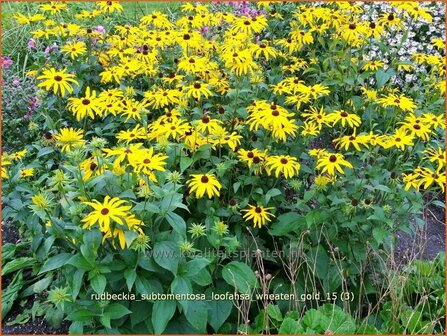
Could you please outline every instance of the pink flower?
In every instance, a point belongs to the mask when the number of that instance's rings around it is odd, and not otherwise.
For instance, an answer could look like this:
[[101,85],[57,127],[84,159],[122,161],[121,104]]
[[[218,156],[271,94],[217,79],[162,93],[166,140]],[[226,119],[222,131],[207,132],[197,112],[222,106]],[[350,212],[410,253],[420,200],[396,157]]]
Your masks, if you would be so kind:
[[28,47],[34,49],[37,47],[37,44],[36,40],[35,40],[31,38],[28,42]]
[[105,28],[102,26],[101,25],[97,26],[94,30],[94,32],[102,34],[106,32]]
[[2,68],[7,68],[13,64],[13,61],[7,56],[2,56],[1,59],[1,64]]

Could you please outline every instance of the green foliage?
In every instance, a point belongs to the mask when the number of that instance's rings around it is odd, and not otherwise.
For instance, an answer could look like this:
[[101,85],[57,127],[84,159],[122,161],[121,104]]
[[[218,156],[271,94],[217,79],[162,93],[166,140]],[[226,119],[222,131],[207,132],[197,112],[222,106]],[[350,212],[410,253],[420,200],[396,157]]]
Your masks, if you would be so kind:
[[[67,319],[72,334],[250,333],[311,334],[443,333],[445,320],[445,255],[432,262],[416,261],[386,277],[393,270],[388,262],[398,231],[412,233],[426,204],[441,205],[437,200],[445,185],[441,175],[446,161],[429,153],[436,149],[445,154],[441,116],[446,102],[441,89],[443,68],[438,56],[399,63],[397,50],[372,34],[358,43],[343,35],[352,30],[369,28],[368,20],[344,27],[361,9],[357,4],[318,4],[345,19],[323,24],[323,15],[310,31],[301,12],[313,7],[295,3],[264,3],[246,5],[210,4],[210,13],[202,7],[167,3],[123,3],[123,12],[112,11],[114,2],[71,3],[48,20],[19,25],[10,19],[16,11],[29,17],[42,9],[38,4],[7,4],[5,40],[14,64],[4,72],[8,86],[3,87],[4,138],[8,151],[2,156],[3,218],[19,229],[22,242],[3,246],[2,274],[7,280],[2,299],[2,320],[17,305],[23,305],[33,296],[37,302],[17,316],[12,323],[24,323],[40,315],[56,328]],[[412,142],[399,149],[393,133],[410,124],[406,117],[423,118],[429,137],[403,129]],[[56,93],[39,78],[50,68],[75,81],[66,94]],[[373,45],[389,63],[376,69],[365,69]],[[422,66],[414,86],[398,80],[407,73],[399,65]],[[86,48],[79,56],[71,57],[60,48],[78,40]],[[416,105],[403,110],[399,98],[385,104],[381,100],[396,92]],[[364,137],[360,149],[333,142],[348,137]],[[335,118],[344,110],[362,122],[354,126]],[[326,115],[322,124],[304,116],[315,108]],[[188,93],[207,84],[213,90],[209,98]],[[79,117],[83,108],[98,98],[99,110]],[[179,63],[196,64],[205,59],[204,70],[183,70]],[[169,97],[167,89],[180,95],[165,105],[151,99]],[[239,18],[245,5],[252,12],[258,19]],[[340,169],[324,171],[335,159],[345,163]],[[27,49],[26,44],[36,28],[36,48]],[[120,98],[108,104],[106,90],[116,91]],[[73,127],[74,138],[63,139],[63,131]],[[61,80],[58,75],[48,78],[54,88]],[[235,61],[239,52],[249,54],[243,62]],[[397,31],[381,24],[387,36]],[[268,47],[275,51],[268,57],[260,50]],[[297,41],[310,33],[313,42]],[[17,76],[24,87],[12,87]],[[140,18],[148,13],[148,23],[140,24]],[[68,22],[79,22],[79,27],[66,26]],[[316,134],[305,134],[312,125]],[[38,91],[30,77],[37,77]],[[276,135],[290,128],[290,135]],[[154,59],[143,58],[153,51]],[[410,35],[405,30],[402,42]],[[197,38],[198,46],[189,46]]]

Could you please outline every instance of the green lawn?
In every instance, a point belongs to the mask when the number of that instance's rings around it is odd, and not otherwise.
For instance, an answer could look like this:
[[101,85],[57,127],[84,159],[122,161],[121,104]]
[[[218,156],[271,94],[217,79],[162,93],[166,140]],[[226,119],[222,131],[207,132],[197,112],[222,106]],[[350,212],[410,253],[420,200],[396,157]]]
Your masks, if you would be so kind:
[[[29,35],[30,27],[26,26],[21,26],[17,24],[13,17],[14,14],[19,13],[26,15],[34,14],[38,12],[39,3],[21,2],[7,2],[2,4],[2,55],[8,55],[19,56],[26,51],[26,45]],[[120,17],[123,21],[129,21],[133,23],[143,16],[154,11],[159,11],[169,13],[177,9],[181,6],[181,2],[151,2],[123,2],[124,11]],[[94,8],[94,4],[86,2],[68,2],[69,6],[73,10],[63,15],[67,17],[67,21],[76,21],[74,15],[78,10]]]

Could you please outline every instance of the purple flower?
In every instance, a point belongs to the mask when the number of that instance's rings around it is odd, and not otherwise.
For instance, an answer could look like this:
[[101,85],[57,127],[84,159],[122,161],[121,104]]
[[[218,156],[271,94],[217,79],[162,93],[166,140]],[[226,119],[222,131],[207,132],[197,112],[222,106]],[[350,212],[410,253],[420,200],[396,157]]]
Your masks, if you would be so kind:
[[208,26],[204,26],[201,30],[200,32],[203,38],[209,31],[209,27]]
[[102,34],[106,32],[105,28],[102,26],[101,25],[97,26],[94,30],[94,32]]
[[47,55],[48,55],[54,51],[59,49],[58,48],[58,47],[56,43],[55,43],[51,46],[46,47],[45,51],[43,52]]
[[13,85],[18,86],[20,83],[20,79],[16,77],[14,77],[13,80]]
[[13,61],[7,56],[2,56],[1,60],[1,64],[2,68],[6,68],[5,69],[9,67],[13,64]]
[[36,40],[35,40],[31,38],[28,42],[28,47],[32,49],[35,49],[37,47],[37,43]]

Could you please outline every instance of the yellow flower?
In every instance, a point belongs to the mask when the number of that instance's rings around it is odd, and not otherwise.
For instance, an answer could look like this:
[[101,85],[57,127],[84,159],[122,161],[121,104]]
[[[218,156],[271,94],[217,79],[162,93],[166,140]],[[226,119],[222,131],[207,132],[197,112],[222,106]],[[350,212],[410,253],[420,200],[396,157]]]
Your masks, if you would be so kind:
[[212,134],[217,132],[221,127],[222,122],[220,120],[216,119],[211,119],[208,115],[204,115],[195,125],[195,129],[200,132]]
[[147,137],[146,130],[141,125],[137,124],[132,130],[124,130],[119,132],[116,136],[117,140],[129,144],[131,141],[144,139]]
[[180,98],[181,92],[176,89],[159,89],[155,91],[146,91],[144,95],[145,99],[145,102],[147,105],[156,109],[165,107],[171,105],[177,104],[180,102]]
[[158,28],[172,29],[174,26],[169,20],[168,16],[165,14],[158,11],[153,11],[151,14],[144,16],[140,19],[140,22],[145,25],[153,25],[153,27]]
[[116,11],[118,12],[122,12],[123,10],[123,8],[119,1],[99,1],[98,0],[97,5],[102,12],[107,13],[112,13]]
[[330,175],[335,175],[335,171],[336,169],[339,173],[344,174],[344,172],[341,166],[344,166],[349,168],[353,168],[353,167],[349,162],[345,160],[343,155],[338,153],[328,153],[328,154],[318,159],[316,169],[322,169],[321,173],[325,173],[326,172]]
[[404,150],[406,145],[407,146],[412,146],[414,137],[410,134],[408,134],[406,130],[402,129],[397,129],[395,133],[384,140],[384,148],[388,149],[389,148],[393,147],[393,146],[400,149],[400,150]]
[[437,128],[446,129],[445,116],[444,114],[436,115],[432,113],[424,113],[421,118],[422,122],[431,127],[435,129]]
[[271,213],[267,211],[270,210],[275,209],[272,207],[268,207],[259,206],[247,205],[250,207],[247,209],[240,210],[245,213],[242,217],[247,221],[253,220],[254,226],[260,228],[264,225],[266,225],[268,221],[269,223],[275,216]]
[[253,60],[249,49],[244,50],[234,51],[230,49],[221,55],[222,60],[225,62],[225,66],[235,73],[238,76],[249,73],[253,75],[258,66]]
[[67,7],[67,4],[55,2],[51,2],[49,3],[40,5],[40,9],[44,11],[48,12],[53,15],[57,14],[59,12]]
[[314,148],[314,149],[309,150],[309,155],[317,159],[319,159],[329,154],[329,152],[325,149],[318,148]]
[[62,151],[66,152],[70,152],[72,148],[77,147],[84,145],[85,141],[83,137],[83,130],[79,129],[69,128],[59,129],[59,132],[54,135],[54,137],[57,142],[58,146],[60,146]]
[[321,189],[325,187],[327,184],[336,182],[335,181],[335,176],[330,177],[330,176],[320,174],[320,175],[315,176],[314,182],[316,186],[317,186]]
[[95,157],[91,157],[81,162],[79,168],[84,172],[83,177],[84,180],[88,180],[90,177],[94,176],[98,176],[102,174],[105,170],[105,169],[104,165],[100,165],[98,161],[98,158]]
[[306,112],[301,114],[305,119],[306,117],[306,122],[311,122],[317,125],[319,130],[321,130],[324,124],[325,125],[329,125],[330,119],[326,113],[323,109],[323,107],[320,108],[320,110],[312,106],[309,110],[306,110]]
[[367,62],[363,65],[362,69],[365,70],[370,71],[368,70],[374,71],[378,70],[378,69],[383,67],[384,64],[385,63],[379,60],[373,60],[368,62]]
[[311,121],[306,121],[302,127],[301,134],[303,136],[316,136],[320,134],[320,130],[318,124],[315,123]]
[[398,64],[397,62],[397,67],[398,71],[405,71],[409,72],[414,69],[414,65],[412,64],[400,62]]
[[333,123],[333,126],[340,122],[344,128],[346,124],[352,127],[358,127],[361,123],[361,118],[355,114],[342,110],[339,110],[332,113],[331,112],[328,116],[329,121]]
[[253,55],[255,59],[258,59],[262,54],[267,61],[271,58],[275,58],[277,54],[276,50],[272,47],[268,45],[266,41],[263,41],[259,44],[253,44],[251,48],[250,47],[250,51]]
[[24,168],[26,169],[21,169],[19,173],[21,178],[28,177],[32,177],[34,174],[34,168]]
[[45,80],[36,86],[45,88],[46,90],[53,89],[53,93],[56,94],[60,91],[61,96],[65,96],[66,93],[73,93],[73,89],[70,83],[74,84],[79,85],[75,78],[75,76],[66,72],[66,69],[58,70],[54,68],[44,69],[42,75],[36,78],[39,80]]
[[267,149],[263,152],[255,148],[256,149],[249,150],[239,149],[238,153],[238,157],[240,161],[247,163],[248,167],[251,168],[253,164],[254,165],[260,165],[262,169],[262,167],[265,163],[265,161],[267,157]]
[[9,154],[8,157],[13,160],[20,160],[27,154],[28,150],[26,148],[20,151]]
[[101,99],[97,97],[95,90],[91,90],[90,87],[86,87],[85,97],[77,98],[73,97],[68,99],[68,108],[75,116],[78,121],[87,116],[88,115],[91,119],[95,119],[95,114],[102,117],[103,112],[104,104]]
[[431,42],[431,44],[435,47],[440,50],[445,50],[445,43],[442,39],[438,38],[437,39],[433,39]]
[[410,112],[414,112],[416,105],[411,98],[405,97],[403,94],[399,95],[394,94],[390,94],[390,95],[378,99],[378,103],[383,105],[385,107],[393,106],[397,106],[398,107],[404,111]]
[[423,119],[414,115],[410,115],[406,117],[404,122],[403,122],[398,123],[403,125],[401,127],[402,130],[410,132],[410,136],[415,136],[421,138],[426,141],[428,141],[432,132],[430,129],[430,124],[425,123]]
[[362,86],[360,89],[361,90],[363,95],[366,96],[367,100],[372,101],[376,101],[377,99],[377,91],[371,89],[367,89],[367,88]]
[[273,156],[267,157],[266,162],[266,169],[268,174],[270,174],[272,170],[275,170],[275,176],[278,177],[281,172],[286,179],[290,178],[298,174],[300,169],[300,165],[295,158],[288,155],[280,155],[278,156]]
[[239,18],[237,18],[230,30],[233,33],[242,33],[246,34],[255,33],[260,33],[267,25],[267,20],[264,15],[262,15],[255,17],[247,17],[243,16]]
[[94,199],[92,202],[84,202],[82,203],[90,206],[95,209],[87,215],[83,220],[81,221],[85,223],[82,228],[90,228],[98,223],[102,232],[109,232],[111,222],[113,221],[121,225],[124,225],[124,218],[129,215],[129,211],[132,207],[128,205],[123,205],[127,202],[116,197],[112,198],[109,196],[105,196],[104,200],[102,203]]
[[195,193],[196,198],[202,198],[206,193],[210,199],[214,196],[220,196],[220,190],[222,187],[221,185],[213,174],[192,174],[190,179],[187,183],[190,189],[190,193]]
[[361,145],[368,147],[369,136],[362,135],[358,136],[356,134],[356,129],[354,129],[354,131],[352,135],[347,135],[333,140],[333,141],[336,145],[336,149],[340,147],[346,151],[352,146],[358,151],[362,150],[360,146]]
[[61,47],[61,51],[68,55],[74,60],[77,56],[81,55],[87,51],[85,43],[80,41],[78,42],[72,41],[68,41],[65,45]]
[[427,190],[432,184],[437,184],[441,188],[442,192],[445,192],[446,179],[446,175],[445,171],[441,171],[442,167],[440,167],[435,171],[425,167],[418,167],[415,171],[416,174],[418,174],[419,180],[417,183],[417,187],[420,188],[423,184],[423,189]]
[[423,153],[428,154],[428,158],[430,162],[438,163],[438,167],[442,167],[446,165],[446,151],[439,147],[438,148],[428,147],[423,152]]
[[142,173],[148,176],[153,181],[157,181],[153,172],[158,171],[162,172],[166,171],[165,167],[168,156],[159,153],[154,155],[154,150],[152,147],[148,149],[143,149],[133,152],[129,154],[129,162],[135,169],[135,173]]
[[207,98],[212,95],[212,92],[209,90],[208,85],[202,83],[195,82],[194,84],[187,86],[184,87],[183,91],[189,99],[189,97],[192,97],[196,99],[199,100],[203,97]]

